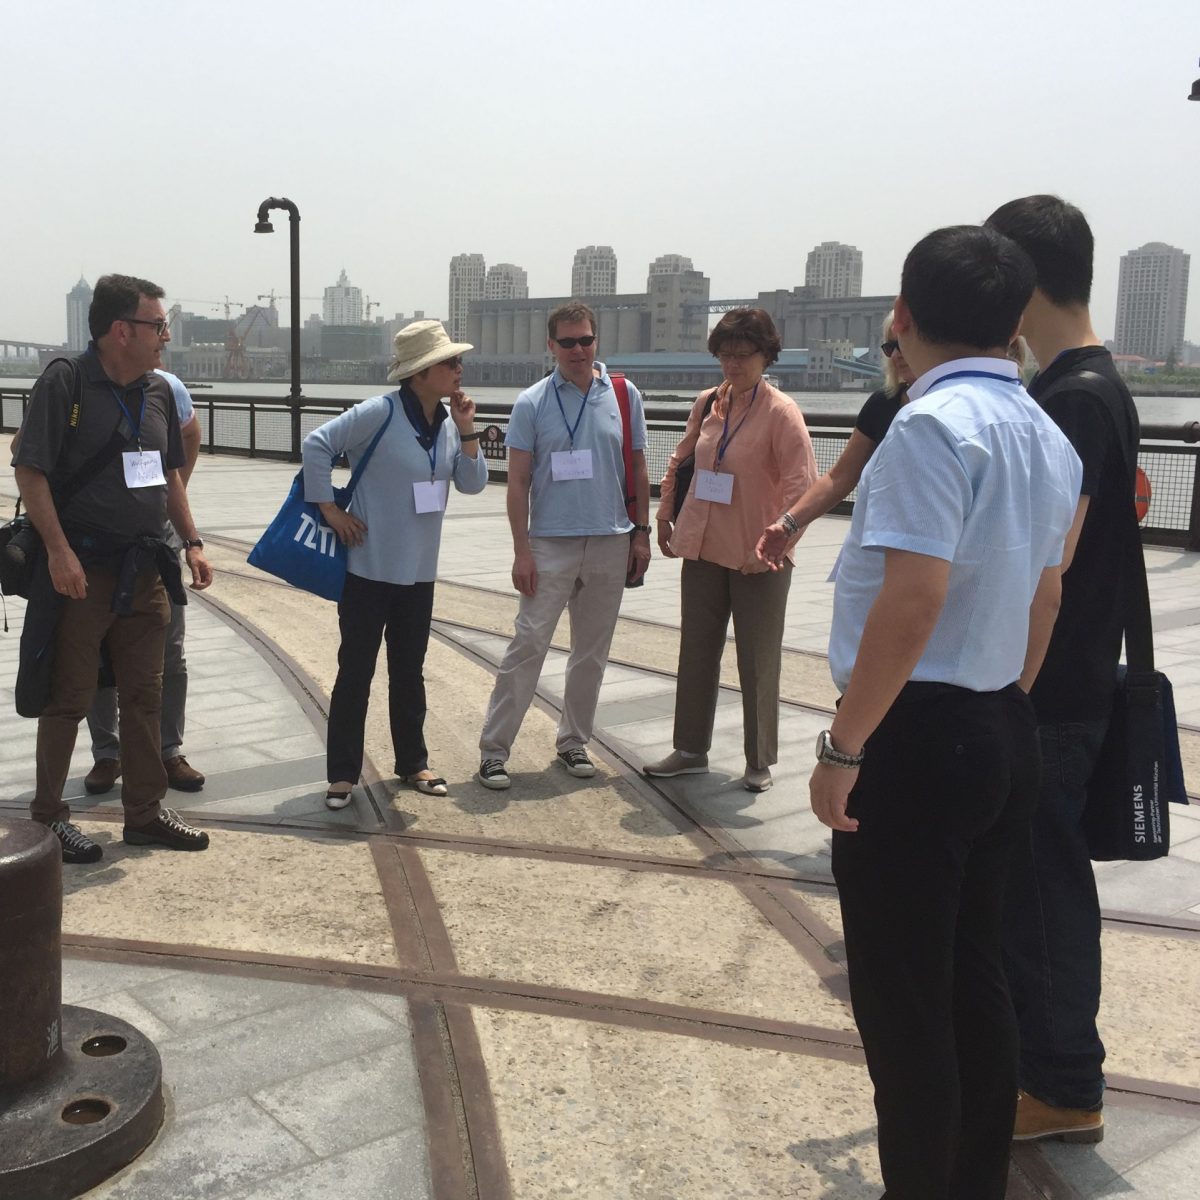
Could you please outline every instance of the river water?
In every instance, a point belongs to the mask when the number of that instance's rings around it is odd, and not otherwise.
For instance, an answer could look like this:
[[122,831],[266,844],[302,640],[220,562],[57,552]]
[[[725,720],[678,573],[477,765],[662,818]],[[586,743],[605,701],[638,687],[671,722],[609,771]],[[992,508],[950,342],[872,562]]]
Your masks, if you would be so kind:
[[[1134,400],[1143,424],[1181,425],[1193,421],[1200,421],[1200,398],[1140,396]],[[825,392],[797,392],[793,394],[803,412],[815,414],[855,414],[869,393],[850,391]],[[288,385],[279,381],[269,382],[218,382],[210,386],[195,386],[194,397],[201,401],[207,396],[253,396],[258,398],[287,397]],[[360,400],[382,393],[386,385],[370,384],[310,383],[303,386],[305,399]],[[512,404],[522,388],[478,387],[469,389],[471,397],[482,402]],[[31,387],[34,379],[0,377],[0,386]],[[679,389],[660,392],[646,391],[647,400],[679,395]],[[714,384],[719,381],[714,373]]]

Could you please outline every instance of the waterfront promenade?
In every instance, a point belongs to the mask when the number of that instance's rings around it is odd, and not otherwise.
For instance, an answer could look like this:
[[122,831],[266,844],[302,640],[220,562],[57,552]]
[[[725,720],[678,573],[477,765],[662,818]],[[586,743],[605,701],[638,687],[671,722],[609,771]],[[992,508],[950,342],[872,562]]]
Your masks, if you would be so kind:
[[[565,654],[554,650],[512,761],[513,789],[493,794],[472,781],[483,709],[516,610],[502,488],[450,500],[427,673],[431,762],[451,785],[442,800],[399,789],[389,771],[384,672],[377,677],[368,729],[369,783],[341,813],[324,809],[323,716],[336,665],[335,607],[275,583],[244,565],[245,551],[280,503],[295,468],[279,463],[203,456],[191,483],[192,504],[218,576],[189,610],[190,703],[186,753],[209,778],[203,793],[170,800],[213,835],[209,852],[190,855],[125,850],[114,797],[86,798],[81,783],[91,758],[81,737],[68,789],[84,827],[106,847],[101,863],[64,868],[64,998],[130,1019],[160,1047],[169,1102],[164,1130],[140,1161],[90,1194],[106,1200],[461,1197],[692,1200],[780,1196],[872,1200],[880,1195],[869,1087],[848,1005],[826,831],[808,812],[806,784],[814,740],[835,698],[823,657],[833,588],[825,582],[847,522],[822,520],[803,539],[787,617],[781,757],[774,788],[758,797],[742,790],[740,701],[730,646],[709,776],[650,783],[636,769],[669,748],[678,642],[678,563],[655,557],[646,587],[627,593],[600,705],[596,779],[574,780],[551,761]],[[1111,1077],[1106,1139],[1099,1147],[1023,1147],[1015,1156],[1010,1198],[1191,1197],[1200,1164],[1200,1062],[1193,1005],[1200,992],[1200,809],[1173,809],[1175,853],[1162,863],[1098,867],[1106,920],[1105,1028]],[[1147,551],[1160,662],[1176,682],[1190,792],[1200,781],[1200,555]],[[32,789],[34,724],[11,715],[21,602],[13,602],[0,648],[0,806],[18,814]],[[0,496],[13,495],[11,469],[2,466]]]

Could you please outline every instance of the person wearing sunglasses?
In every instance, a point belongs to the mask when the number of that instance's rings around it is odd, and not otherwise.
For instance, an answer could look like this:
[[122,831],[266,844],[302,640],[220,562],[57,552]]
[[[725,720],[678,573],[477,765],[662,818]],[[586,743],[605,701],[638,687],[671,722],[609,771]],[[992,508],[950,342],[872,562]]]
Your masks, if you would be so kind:
[[881,351],[884,387],[872,393],[860,411],[850,438],[835,464],[785,511],[762,531],[755,548],[757,559],[773,572],[782,569],[788,553],[808,525],[845,499],[857,486],[863,470],[903,404],[913,376],[892,334],[894,312],[889,312],[883,323]]
[[[783,346],[768,312],[746,307],[725,314],[710,334],[708,348],[720,363],[725,380],[716,390],[702,392],[693,406],[683,438],[670,456],[657,512],[658,543],[665,557],[682,557],[680,645],[672,754],[643,768],[648,776],[667,777],[706,772],[715,718],[721,663],[729,620],[733,620],[743,711],[746,790],[760,792],[772,786],[771,767],[778,757],[778,704],[783,626],[791,577],[790,558],[780,572],[770,572],[754,553],[762,526],[792,497],[805,493],[816,477],[816,465],[806,425],[796,402],[770,384],[764,374]],[[677,471],[693,455],[694,472],[681,508],[676,512]]]
[[[423,669],[431,625],[437,562],[450,481],[460,493],[477,494],[487,486],[487,469],[474,428],[475,404],[461,389],[462,356],[472,345],[452,342],[439,320],[412,321],[396,333],[388,379],[401,384],[396,391],[366,400],[308,434],[303,443],[305,498],[318,503],[324,520],[348,548],[346,582],[338,607],[341,638],[337,675],[330,702],[327,748],[328,808],[348,807],[362,768],[369,693],[381,642],[386,636],[390,726],[396,775],[404,785],[429,796],[447,795],[447,781],[430,768],[423,730],[427,708]],[[355,490],[352,514],[334,504],[331,462],[343,453],[354,468],[382,429],[380,438]]]
[[193,589],[208,588],[213,576],[188,505],[183,473],[186,463],[176,402],[167,380],[156,373],[170,335],[159,286],[147,280],[111,273],[98,279],[87,319],[92,340],[84,355],[51,364],[34,387],[13,460],[20,494],[43,542],[23,629],[17,687],[18,712],[38,716],[37,781],[30,814],[57,835],[65,863],[96,862],[104,849],[71,822],[64,791],[79,724],[89,710],[96,690],[102,643],[106,642],[117,682],[125,843],[203,851],[210,837],[162,806],[169,779],[160,754],[160,714],[164,653],[171,603],[187,604],[178,557],[162,536],[168,519],[183,541]]
[[[515,634],[500,664],[480,738],[479,783],[497,791],[511,786],[507,763],[535,690],[547,650],[564,607],[570,612],[570,657],[567,664],[563,708],[556,739],[557,759],[572,777],[591,778],[596,769],[586,752],[624,587],[641,579],[649,562],[649,485],[645,459],[646,429],[640,392],[630,381],[614,381],[596,357],[596,316],[586,304],[573,300],[549,314],[547,347],[556,362],[554,372],[522,393],[514,404],[507,432],[508,467],[507,508],[514,546],[513,585],[520,594]],[[634,499],[634,522],[627,511],[623,423],[617,386],[627,391]]]

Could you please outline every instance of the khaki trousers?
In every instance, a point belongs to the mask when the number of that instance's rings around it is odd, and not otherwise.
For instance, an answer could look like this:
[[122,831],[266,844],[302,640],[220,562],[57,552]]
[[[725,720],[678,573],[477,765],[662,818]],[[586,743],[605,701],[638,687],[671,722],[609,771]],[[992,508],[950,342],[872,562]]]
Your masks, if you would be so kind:
[[681,582],[681,627],[674,734],[674,748],[693,754],[707,754],[711,744],[720,679],[720,669],[729,620],[732,615],[743,710],[745,759],[749,767],[761,769],[775,764],[778,758],[779,689],[782,636],[792,568],[788,562],[781,571],[746,574],[704,560],[689,560],[683,562]]
[[33,819],[46,823],[69,819],[70,811],[62,798],[79,725],[89,711],[96,689],[102,640],[107,636],[120,702],[119,736],[122,767],[122,802],[127,827],[140,827],[155,820],[168,784],[160,753],[160,716],[164,645],[171,604],[156,572],[144,572],[137,578],[131,614],[118,617],[109,611],[117,578],[115,572],[86,567],[87,593],[84,599],[63,601],[55,641],[55,657],[50,701],[39,719],[36,754],[36,791],[30,807]]
[[557,751],[582,748],[591,738],[598,698],[626,579],[630,542],[627,534],[590,537],[530,538],[537,574],[535,596],[521,596],[514,637],[499,668],[480,740],[481,758],[506,761],[534,695],[547,650],[564,607],[570,615],[570,655],[567,664],[563,707],[556,743]]

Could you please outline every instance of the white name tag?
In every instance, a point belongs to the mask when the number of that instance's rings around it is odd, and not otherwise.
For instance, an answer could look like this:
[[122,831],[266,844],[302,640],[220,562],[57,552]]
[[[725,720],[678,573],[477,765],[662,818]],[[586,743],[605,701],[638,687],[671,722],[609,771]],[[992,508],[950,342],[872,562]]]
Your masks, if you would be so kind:
[[734,475],[730,473],[721,473],[704,470],[697,470],[695,493],[697,499],[727,505],[731,503],[734,480]]
[[448,486],[448,480],[436,480],[431,482],[414,482],[413,489],[415,509],[418,514],[443,511],[447,508]]
[[580,450],[552,452],[552,479],[556,481],[593,478],[591,449]]
[[128,488],[132,489],[167,484],[163,472],[161,453],[157,450],[148,451],[126,452],[122,453],[125,480]]

